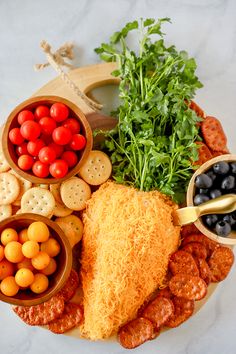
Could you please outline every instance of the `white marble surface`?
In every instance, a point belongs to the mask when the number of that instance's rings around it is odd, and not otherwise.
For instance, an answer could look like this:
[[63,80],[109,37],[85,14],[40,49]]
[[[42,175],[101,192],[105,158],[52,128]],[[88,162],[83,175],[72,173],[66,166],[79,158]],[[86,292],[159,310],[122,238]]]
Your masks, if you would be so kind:
[[[52,68],[40,73],[34,73],[33,65],[45,60],[39,48],[40,39],[46,39],[56,47],[67,41],[73,41],[78,46],[76,64],[81,65],[96,63],[98,59],[93,50],[102,41],[106,41],[111,33],[119,28],[126,22],[139,17],[157,17],[166,16],[171,17],[173,24],[165,27],[168,42],[176,44],[178,48],[188,50],[190,54],[196,57],[198,64],[198,74],[205,87],[197,95],[197,100],[208,114],[218,116],[223,122],[229,141],[230,150],[236,153],[236,141],[235,137],[236,119],[236,0],[119,0],[37,0],[0,0],[0,119],[2,123],[15,105],[27,98],[41,86],[55,76]],[[235,324],[236,320],[236,265],[227,280],[218,286],[217,290],[200,312],[179,328],[162,334],[159,338],[133,351],[133,353],[192,354],[234,354],[236,350]],[[42,329],[29,327],[20,322],[7,305],[0,303],[0,354],[62,354],[66,353],[101,354],[119,354],[127,352],[115,343],[92,343],[62,336],[56,336]]]

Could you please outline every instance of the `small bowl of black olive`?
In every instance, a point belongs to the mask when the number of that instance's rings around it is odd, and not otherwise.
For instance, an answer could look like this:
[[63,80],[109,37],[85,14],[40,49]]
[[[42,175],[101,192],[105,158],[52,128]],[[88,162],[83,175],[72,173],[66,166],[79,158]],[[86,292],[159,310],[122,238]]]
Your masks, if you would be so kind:
[[[190,181],[187,193],[187,206],[198,206],[208,201],[227,194],[236,194],[236,155],[229,154],[218,156],[206,162],[195,172]],[[211,214],[205,215],[197,220],[195,223],[196,227],[204,234],[215,241],[225,244],[231,245],[236,244],[236,209],[234,212],[223,214]]]

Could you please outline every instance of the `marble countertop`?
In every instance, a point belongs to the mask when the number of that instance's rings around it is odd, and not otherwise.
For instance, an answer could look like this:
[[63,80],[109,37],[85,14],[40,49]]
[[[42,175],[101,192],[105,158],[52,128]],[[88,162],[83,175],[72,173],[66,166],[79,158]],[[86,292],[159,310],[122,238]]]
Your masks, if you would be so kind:
[[[223,123],[229,142],[229,149],[236,154],[236,141],[235,137],[236,123],[236,11],[236,0],[116,0],[49,0],[34,1],[30,0],[0,0],[0,122],[2,123],[14,107],[29,96],[44,84],[56,76],[52,68],[48,68],[41,72],[34,72],[33,64],[45,61],[39,47],[40,40],[46,39],[56,48],[66,41],[72,41],[77,45],[75,65],[81,66],[99,61],[92,49],[108,39],[110,34],[132,19],[143,17],[171,17],[172,25],[165,25],[167,42],[176,44],[177,48],[186,50],[197,59],[199,76],[205,87],[199,91],[196,100],[208,114],[218,116]],[[203,308],[194,316],[180,327],[162,334],[159,338],[136,349],[131,353],[194,354],[236,354],[236,338],[235,333],[236,311],[235,299],[236,293],[236,267],[235,265],[227,280],[220,284],[215,292]],[[56,336],[40,328],[26,326],[15,316],[8,305],[0,302],[0,353],[5,354],[62,354],[66,353],[99,354],[119,354],[127,352],[116,343],[106,342],[94,343],[63,336]]]

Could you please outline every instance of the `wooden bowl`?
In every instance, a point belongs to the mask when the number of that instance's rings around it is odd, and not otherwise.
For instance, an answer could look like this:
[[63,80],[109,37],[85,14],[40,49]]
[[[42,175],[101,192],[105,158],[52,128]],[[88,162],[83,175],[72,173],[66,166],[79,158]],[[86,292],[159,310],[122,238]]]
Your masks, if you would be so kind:
[[[221,155],[214,158],[206,162],[199,168],[196,171],[193,175],[190,181],[187,192],[187,206],[194,206],[193,200],[195,193],[195,188],[196,190],[195,183],[194,183],[197,175],[207,172],[214,164],[220,161],[232,162],[236,162],[236,155],[230,154],[224,154],[226,155]],[[227,237],[222,237],[217,235],[204,225],[201,218],[199,218],[194,224],[202,233],[211,239],[222,244],[231,245],[236,245],[236,231],[232,231]]]
[[45,217],[36,214],[26,213],[13,216],[6,219],[0,223],[0,234],[7,227],[13,228],[18,232],[23,229],[28,227],[32,222],[37,221],[41,221],[45,223],[48,227],[50,231],[50,235],[56,239],[59,243],[61,247],[60,253],[55,258],[57,264],[57,268],[56,272],[49,276],[49,286],[47,290],[41,294],[35,294],[29,290],[21,290],[14,297],[10,297],[6,296],[0,292],[0,300],[11,304],[23,306],[31,306],[39,304],[44,302],[50,299],[54,295],[62,288],[69,276],[71,271],[72,265],[72,250],[68,240],[61,229],[56,223]]
[[[58,96],[38,96],[36,97],[30,98],[20,104],[12,111],[7,120],[3,133],[2,141],[3,151],[6,158],[11,168],[21,176],[26,179],[32,182],[38,184],[48,184],[59,183],[66,179],[67,179],[76,175],[84,162],[87,159],[88,155],[92,148],[93,142],[92,132],[89,124],[85,116],[81,110],[73,103],[68,100]],[[16,163],[18,158],[14,150],[14,146],[8,138],[9,132],[12,128],[19,127],[17,120],[18,113],[24,109],[33,110],[40,104],[45,105],[51,105],[56,102],[61,102],[68,106],[70,110],[70,117],[74,117],[80,122],[82,134],[86,137],[87,143],[85,149],[79,153],[79,160],[76,166],[69,170],[66,176],[62,178],[56,178],[52,177],[46,178],[40,178],[36,176],[31,172],[21,170]]]

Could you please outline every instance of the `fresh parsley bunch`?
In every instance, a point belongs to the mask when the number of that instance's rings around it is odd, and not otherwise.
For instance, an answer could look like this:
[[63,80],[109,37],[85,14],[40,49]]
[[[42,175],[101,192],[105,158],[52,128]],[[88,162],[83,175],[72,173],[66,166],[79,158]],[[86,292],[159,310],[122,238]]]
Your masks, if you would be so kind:
[[[174,46],[166,47],[161,29],[162,23],[171,21],[167,18],[157,20],[151,19],[136,21],[129,23],[119,32],[115,32],[110,39],[110,44],[103,44],[95,50],[104,61],[116,61],[119,69],[114,71],[112,75],[120,77],[119,94],[121,103],[114,115],[118,118],[118,123],[116,128],[106,133],[104,148],[110,156],[113,164],[113,178],[119,183],[131,185],[141,190],[148,191],[156,189],[170,196],[178,203],[183,201],[188,183],[193,173],[192,163],[198,159],[198,154],[196,141],[202,139],[198,136],[199,130],[197,122],[201,119],[188,107],[188,102],[194,97],[196,89],[202,86],[195,74],[196,66],[195,60],[189,57],[185,51],[178,52]],[[134,30],[138,31],[139,41],[139,48],[138,53],[130,49],[127,43],[127,35]],[[156,40],[151,40],[156,36]]]

